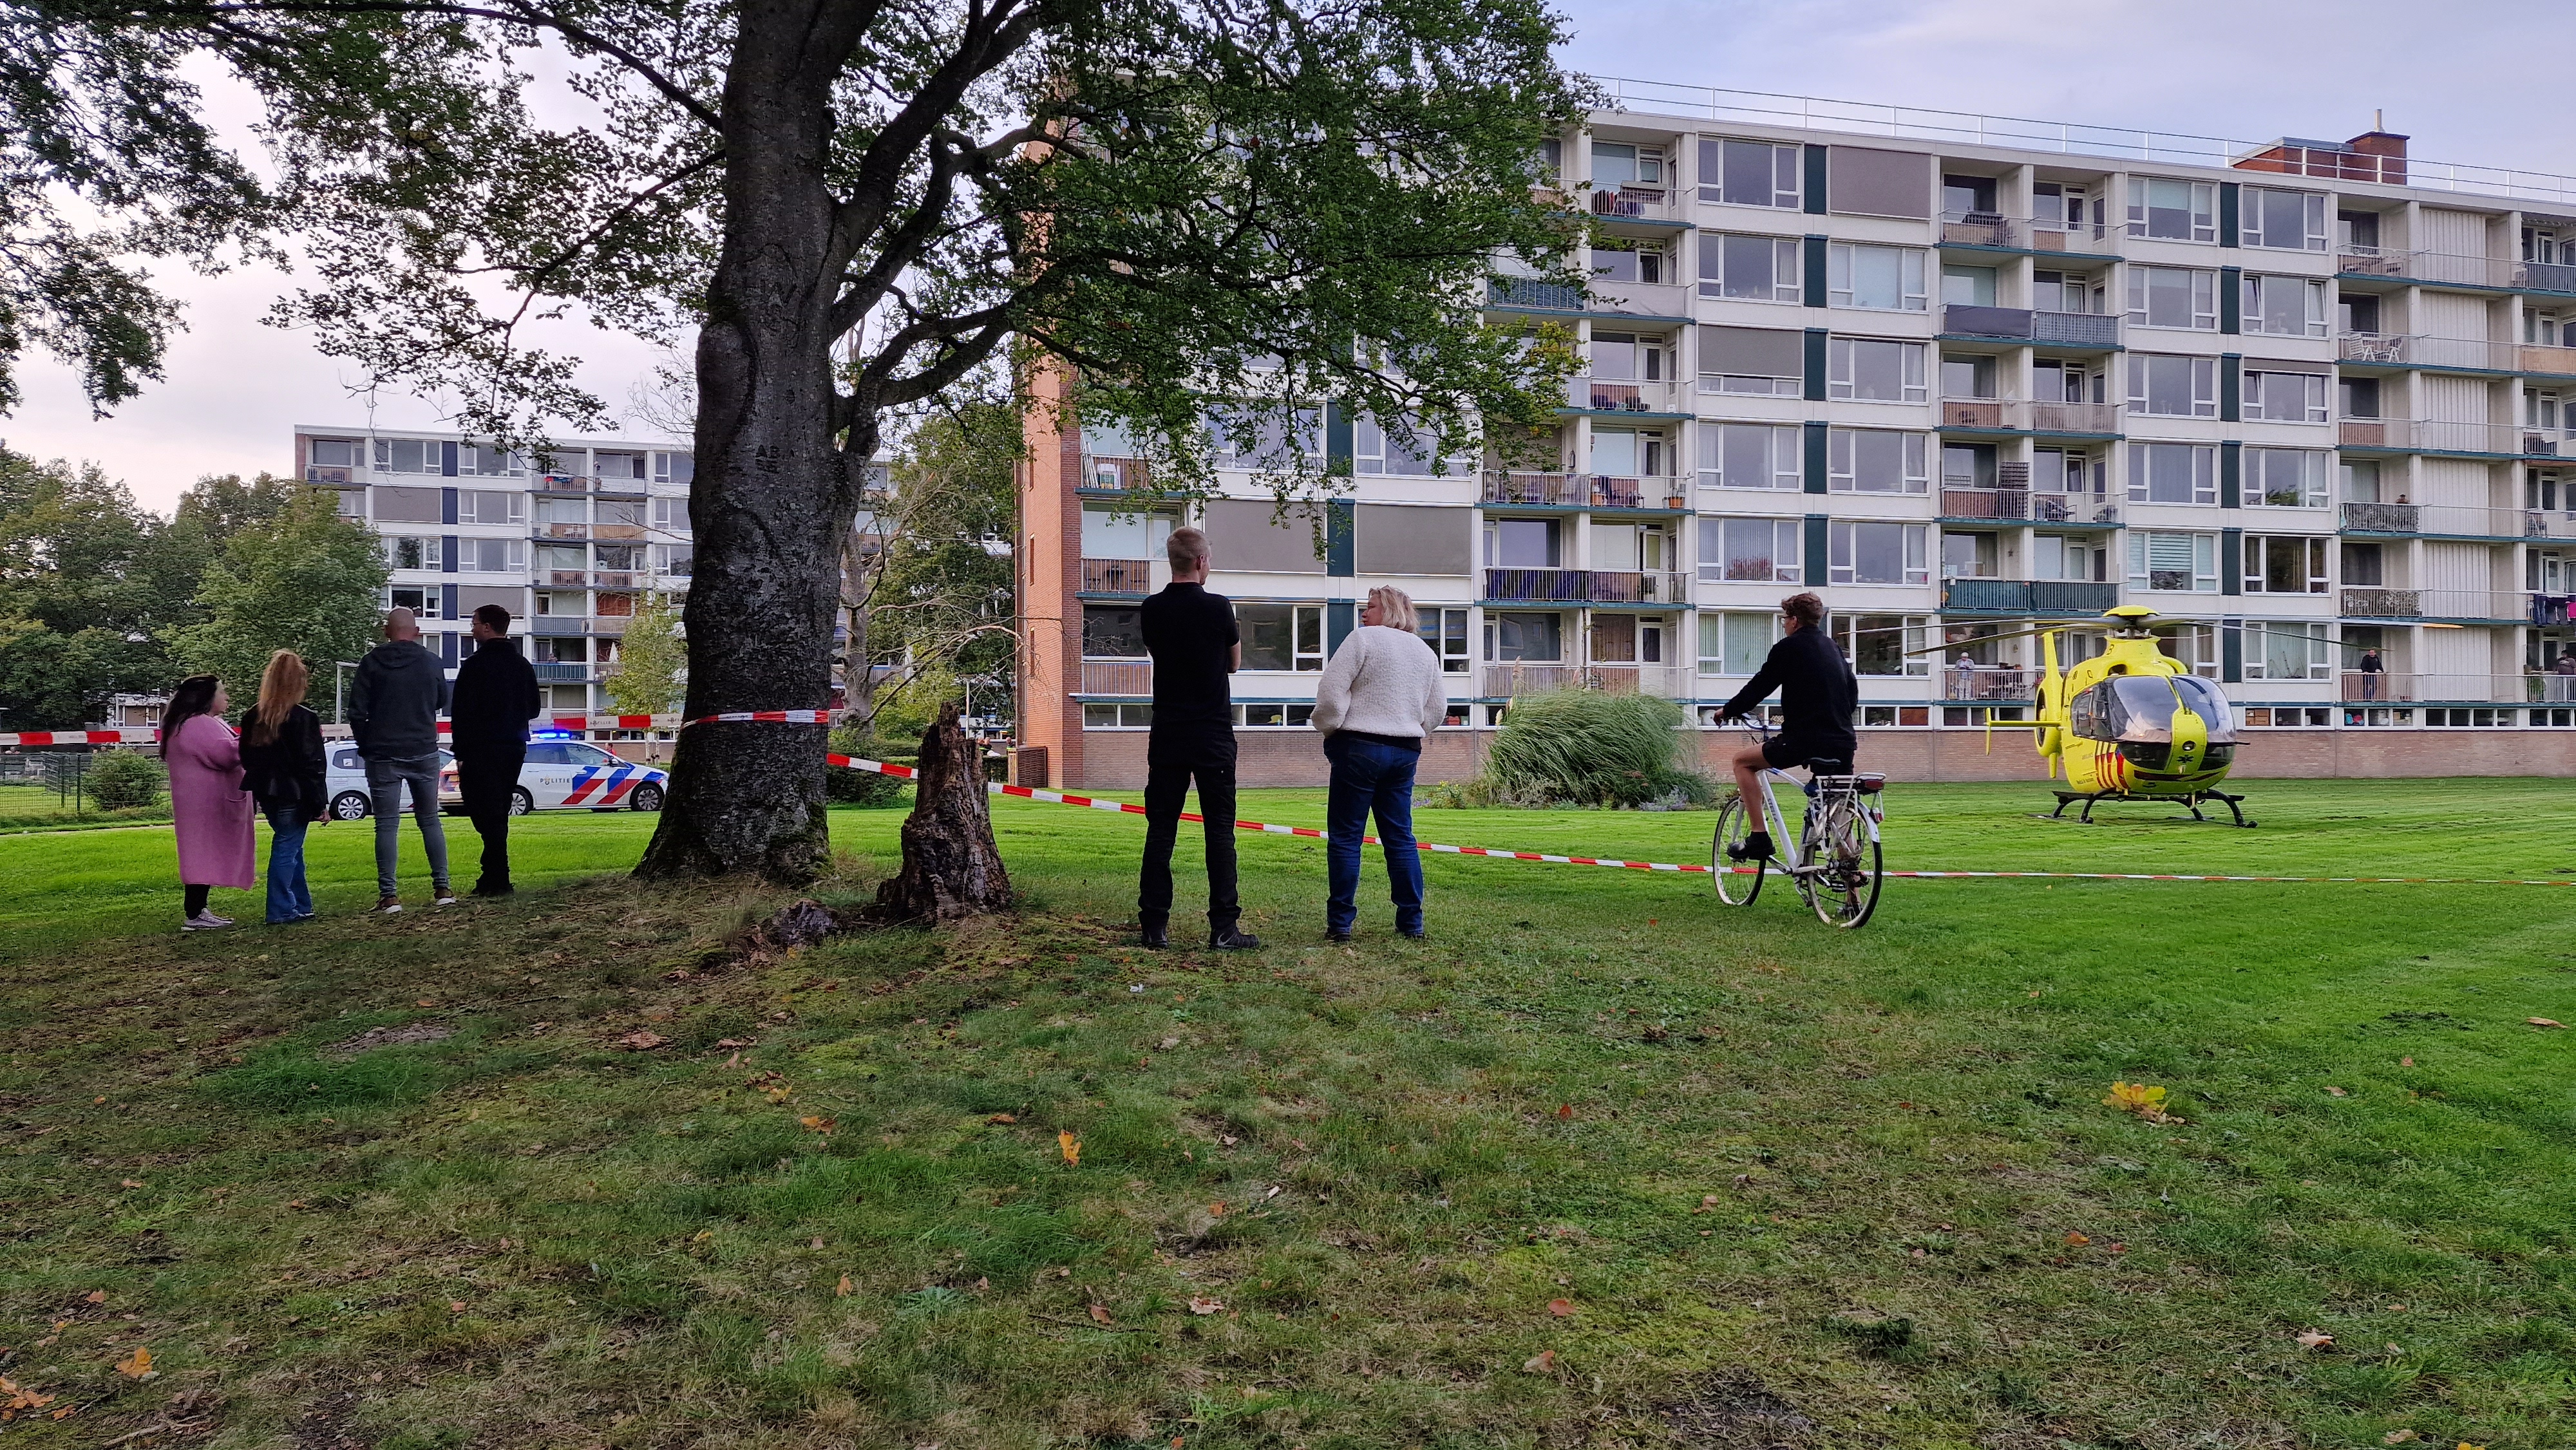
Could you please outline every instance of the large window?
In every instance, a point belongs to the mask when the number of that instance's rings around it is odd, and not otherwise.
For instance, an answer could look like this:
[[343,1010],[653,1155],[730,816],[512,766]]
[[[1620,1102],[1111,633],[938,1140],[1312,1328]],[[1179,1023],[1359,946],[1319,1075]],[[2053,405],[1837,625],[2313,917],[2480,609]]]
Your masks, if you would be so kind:
[[1591,146],[1592,181],[1596,187],[1611,188],[1632,184],[1659,189],[1665,182],[1663,148],[1659,146],[1596,141]]
[[1828,397],[1838,400],[1921,403],[1929,399],[1926,377],[1926,347],[1923,343],[1876,339],[1833,337],[1828,342]]
[[439,541],[435,537],[385,536],[383,540],[389,567],[396,569],[437,569],[442,566]]
[[1796,398],[1801,394],[1804,369],[1804,334],[1798,330],[1704,325],[1698,329],[1699,390],[1704,393],[1725,393]]
[[2165,416],[2215,418],[2217,414],[2217,359],[2176,355],[2132,354],[2128,359],[2130,413]]
[[1086,658],[1113,659],[1144,658],[1147,654],[1142,637],[1141,612],[1136,606],[1085,605],[1083,611],[1083,653]]
[[2158,591],[2215,593],[2218,589],[2217,554],[2217,533],[2132,530],[2129,534],[2129,587]]
[[1699,293],[1702,297],[1796,304],[1802,301],[1799,244],[1795,239],[1740,234],[1704,233],[1700,237]]
[[1745,518],[1705,518],[1700,521],[1699,578],[1707,582],[1802,583],[1801,523],[1796,520]]
[[2324,195],[2248,186],[2242,192],[2242,242],[2243,246],[2319,252],[2326,250],[2327,238],[2326,199]]
[[525,495],[514,491],[484,490],[460,490],[458,496],[458,522],[470,524],[515,524],[525,522]]
[[1663,433],[1595,427],[1592,433],[1590,451],[1590,472],[1617,478],[1665,478],[1672,476],[1670,447]]
[[1800,149],[1797,145],[1734,139],[1702,139],[1698,150],[1699,191],[1702,202],[1771,207],[1794,210],[1801,206]]
[[2102,453],[2065,449],[2037,448],[2033,455],[2032,486],[2035,491],[2047,494],[2101,494],[2107,492],[2107,459]]
[[463,538],[458,541],[458,572],[489,573],[517,573],[525,570],[525,541],[512,539],[489,539]]
[[1709,612],[1699,615],[1698,674],[1748,676],[1758,672],[1778,637],[1779,617],[1776,612]]
[[1556,613],[1497,612],[1488,610],[1485,631],[1488,658],[1499,663],[1525,662],[1545,663],[1563,660],[1563,615]]
[[2245,628],[2244,672],[2249,679],[2278,680],[2323,680],[2332,678],[2333,642],[2328,639],[2328,626],[2323,622],[2251,621]]
[[1920,585],[1930,582],[1928,525],[1875,522],[1835,522],[1829,526],[1829,583],[1840,585]]
[[374,445],[374,464],[376,471],[411,474],[438,474],[443,472],[442,449],[440,441],[409,439],[376,439]]
[[2317,338],[2327,336],[2326,284],[2319,279],[2250,274],[2242,279],[2242,329],[2247,334]]
[[1830,306],[1883,310],[1926,311],[1929,303],[1926,281],[1926,252],[1922,249],[1869,244],[1833,243],[1828,250],[1828,289]]
[[308,440],[309,463],[313,466],[351,468],[362,466],[361,454],[364,446],[362,440],[313,438]]
[[2217,449],[2210,445],[2171,443],[2133,443],[2129,445],[2128,474],[2128,498],[2135,503],[2211,505],[2218,503]]
[[2160,651],[2184,665],[2187,671],[2204,678],[2216,679],[2220,672],[2218,628],[2208,623],[2177,623],[2156,626],[2154,630]]
[[2051,581],[2105,582],[2108,577],[2109,546],[2078,536],[2040,534],[2033,537],[2034,579]]
[[2248,370],[2243,374],[2243,415],[2247,420],[2316,423],[2328,422],[2327,377],[2321,373]]
[[1463,608],[1422,606],[1417,609],[1419,620],[1418,633],[1441,661],[1443,671],[1449,673],[1467,673],[1470,666],[1469,610]]
[[1438,437],[1418,432],[1409,422],[1399,421],[1391,427],[1374,418],[1362,415],[1353,417],[1353,472],[1365,475],[1431,476],[1434,472],[1433,459],[1439,447]]
[[2000,577],[1998,536],[1992,531],[1944,531],[1941,541],[1941,572],[1944,579],[1988,579]]
[[1237,603],[1235,607],[1242,647],[1242,671],[1306,672],[1321,671],[1325,661],[1324,612],[1322,604]]
[[1834,492],[1891,493],[1921,494],[1929,492],[1926,434],[1875,429],[1833,429],[1828,436],[1828,488]]
[[2214,243],[2217,239],[2216,212],[2216,188],[2213,183],[2148,177],[2130,178],[2127,223],[2130,236],[2189,242]]
[[1658,284],[1679,282],[1674,258],[1660,246],[1649,242],[1616,239],[1595,241],[1589,249],[1592,272],[1598,278],[1608,282]]
[[1701,424],[1698,481],[1704,487],[1797,491],[1803,486],[1799,427],[1737,423]]
[[1937,644],[1929,615],[1853,614],[1835,612],[1828,621],[1832,637],[1850,662],[1856,675],[1866,677],[1928,676],[1931,671],[1932,655],[1910,653]]
[[1152,561],[1166,557],[1166,541],[1178,521],[1169,514],[1086,508],[1081,515],[1081,551],[1084,558],[1111,560]]
[[1560,568],[1562,531],[1559,519],[1489,519],[1484,524],[1483,536],[1485,564],[1489,567],[1512,568]]
[[2289,594],[2324,594],[2328,591],[2327,539],[2319,537],[2248,536],[2244,540],[2243,590],[2248,593]]
[[2244,472],[2241,491],[2244,507],[2323,508],[2330,502],[2327,479],[2328,454],[2322,451],[2262,448],[2250,448],[2244,451]]
[[1248,419],[1243,415],[1228,409],[1213,410],[1209,418],[1212,460],[1220,468],[1282,470],[1295,467],[1300,457],[1311,460],[1324,454],[1322,419],[1319,409],[1297,409],[1292,428],[1274,415]]
[[2134,265],[2128,269],[2128,319],[2131,324],[2162,328],[2214,331],[2217,326],[2217,273],[2212,270]]

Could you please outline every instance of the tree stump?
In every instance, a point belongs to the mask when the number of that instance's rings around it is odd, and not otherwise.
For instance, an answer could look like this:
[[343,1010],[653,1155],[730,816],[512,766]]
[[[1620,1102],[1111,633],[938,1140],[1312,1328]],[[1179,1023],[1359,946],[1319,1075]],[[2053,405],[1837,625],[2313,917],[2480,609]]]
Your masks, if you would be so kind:
[[897,876],[881,885],[873,913],[879,920],[929,922],[950,921],[1003,909],[1010,903],[1010,885],[993,836],[979,747],[959,726],[957,706],[950,703],[923,736],[916,771],[916,803],[902,830],[902,867]]

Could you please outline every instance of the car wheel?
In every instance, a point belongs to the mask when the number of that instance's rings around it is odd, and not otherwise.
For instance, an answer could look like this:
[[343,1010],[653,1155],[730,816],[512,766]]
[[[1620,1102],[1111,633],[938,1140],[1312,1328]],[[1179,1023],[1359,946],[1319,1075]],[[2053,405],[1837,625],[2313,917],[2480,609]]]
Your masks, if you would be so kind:
[[353,821],[367,818],[371,812],[371,799],[366,793],[352,790],[340,793],[331,800],[328,813],[332,819],[343,821]]
[[658,812],[662,807],[664,800],[664,790],[658,785],[649,783],[637,787],[630,798],[633,809],[646,812]]
[[526,816],[534,810],[532,795],[523,787],[514,787],[511,796],[509,811],[510,816]]

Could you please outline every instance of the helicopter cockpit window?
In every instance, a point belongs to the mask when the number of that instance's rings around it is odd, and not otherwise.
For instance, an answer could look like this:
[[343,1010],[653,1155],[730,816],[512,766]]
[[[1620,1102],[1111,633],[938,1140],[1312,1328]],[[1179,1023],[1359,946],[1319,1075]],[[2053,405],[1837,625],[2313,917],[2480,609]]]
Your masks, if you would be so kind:
[[2233,715],[2222,692],[2208,680],[2189,675],[2133,675],[2108,678],[2085,692],[2070,704],[2069,725],[2082,738],[2131,742],[2170,742],[2173,738],[2172,717],[2177,704],[2187,705],[2204,723],[2210,745],[2234,742]]

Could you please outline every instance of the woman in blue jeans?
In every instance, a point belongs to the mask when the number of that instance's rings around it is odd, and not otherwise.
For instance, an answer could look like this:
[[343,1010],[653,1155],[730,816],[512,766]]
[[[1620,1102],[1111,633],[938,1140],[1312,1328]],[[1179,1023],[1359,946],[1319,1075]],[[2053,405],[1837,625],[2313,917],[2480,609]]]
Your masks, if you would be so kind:
[[318,715],[302,703],[310,685],[308,668],[296,652],[276,650],[264,672],[257,701],[246,718],[240,746],[245,782],[271,826],[265,920],[273,926],[311,919],[315,912],[305,873],[304,846],[308,826],[321,815],[325,802],[325,754]]
[[1349,941],[1355,921],[1363,836],[1369,815],[1374,811],[1400,933],[1413,939],[1423,937],[1423,877],[1411,822],[1412,783],[1424,743],[1446,717],[1448,705],[1440,658],[1418,634],[1418,617],[1409,595],[1383,586],[1371,591],[1361,616],[1362,623],[1333,654],[1319,685],[1311,724],[1325,735],[1324,750],[1332,766],[1328,807],[1328,940]]

